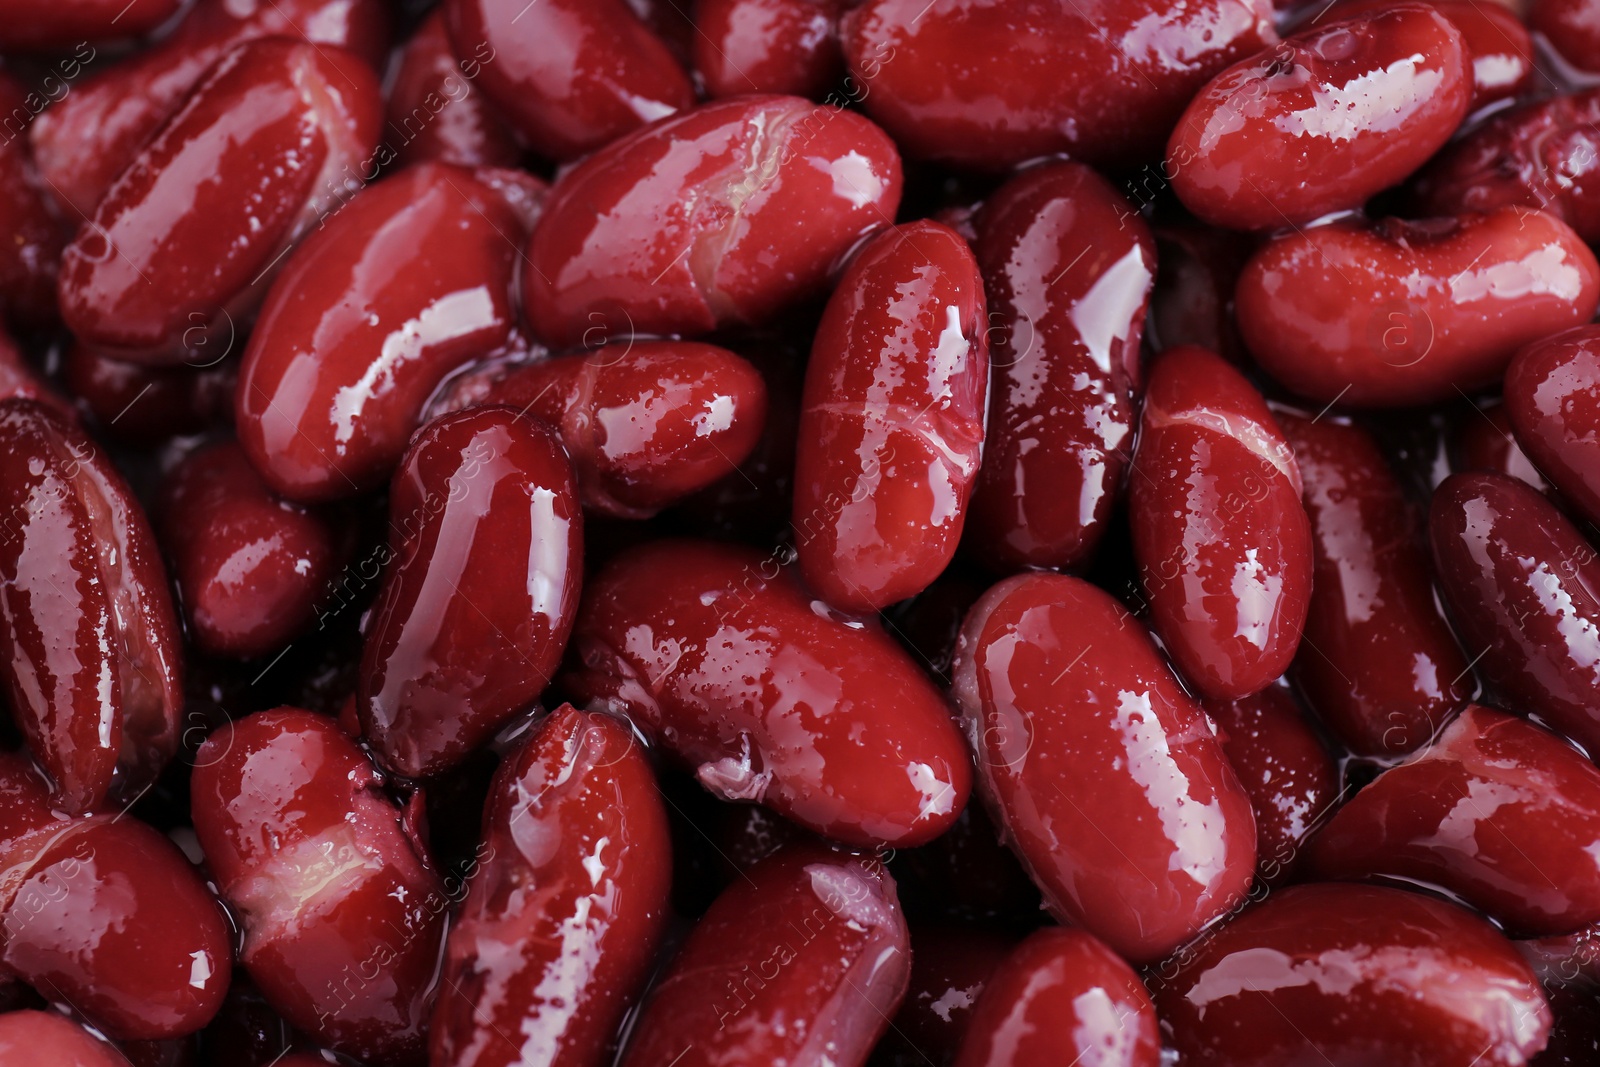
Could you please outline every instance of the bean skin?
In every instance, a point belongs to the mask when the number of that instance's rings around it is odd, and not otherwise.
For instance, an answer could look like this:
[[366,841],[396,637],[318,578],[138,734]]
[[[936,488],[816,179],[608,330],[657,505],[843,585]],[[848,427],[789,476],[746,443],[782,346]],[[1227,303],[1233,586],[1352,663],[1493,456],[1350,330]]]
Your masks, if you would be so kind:
[[1504,407],[1518,442],[1537,472],[1550,479],[1567,502],[1592,523],[1600,519],[1600,474],[1594,467],[1600,460],[1600,443],[1595,436],[1600,427],[1600,328],[1587,326],[1556,334],[1519,350],[1507,372],[1504,387]]
[[808,583],[831,604],[847,610],[875,610],[920,592],[942,573],[955,554],[982,454],[989,366],[983,281],[967,242],[939,223],[924,221],[886,231],[863,246],[846,271],[819,324],[806,374],[798,433],[793,518],[800,571]]

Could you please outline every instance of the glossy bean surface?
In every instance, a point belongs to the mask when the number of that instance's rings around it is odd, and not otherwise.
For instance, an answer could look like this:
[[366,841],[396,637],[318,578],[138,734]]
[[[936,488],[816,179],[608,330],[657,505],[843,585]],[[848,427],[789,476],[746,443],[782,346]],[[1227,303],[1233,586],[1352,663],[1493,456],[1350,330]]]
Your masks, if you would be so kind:
[[487,40],[472,52],[458,59],[447,35],[442,8],[437,8],[424,21],[403,48],[388,97],[387,132],[398,139],[396,150],[400,161],[410,163],[431,160],[469,166],[510,166],[517,163],[522,153],[517,138],[475,82],[485,63],[497,57]]
[[0,664],[13,717],[56,786],[56,802],[72,812],[88,811],[104,800],[117,778],[119,790],[129,797],[148,784],[177,749],[181,698],[182,657],[178,626],[159,550],[140,505],[107,457],[84,432],[33,400],[0,402],[0,513],[7,517],[0,548]]
[[603,569],[589,585],[572,644],[579,666],[562,683],[575,699],[620,711],[694,773],[702,785],[727,800],[759,801],[802,825],[834,839],[861,844],[912,845],[934,838],[956,819],[970,791],[970,761],[943,697],[916,665],[874,622],[839,614],[813,597],[779,558],[748,548],[704,542],[657,542],[625,552]]
[[1400,755],[1423,746],[1472,693],[1474,683],[1467,662],[1435,602],[1423,514],[1415,509],[1372,438],[1360,428],[1326,417],[1314,419],[1286,413],[1278,417],[1298,463],[1312,535],[1314,582],[1302,640],[1291,674],[1313,711],[1353,753],[1376,757]]
[[1508,369],[1504,385],[1505,409],[1518,443],[1539,472],[1550,480],[1577,511],[1592,522],[1600,520],[1600,433],[1600,328],[1586,326],[1551,336],[1520,349]]
[[363,191],[292,254],[272,288],[245,353],[235,405],[240,441],[268,483],[289,498],[312,501],[349,496],[381,485],[392,474],[434,388],[451,370],[506,343],[515,325],[514,278],[520,223],[503,197],[461,167],[423,162]]
[[466,902],[448,937],[441,995],[432,1019],[431,1060],[460,1067],[505,1067],[536,1062],[556,1067],[583,1067],[602,1058],[617,1027],[649,977],[667,918],[671,855],[666,813],[650,766],[626,722],[564,706],[545,718],[497,773],[486,812],[482,860],[468,884]]
[[577,611],[583,557],[582,518],[570,463],[554,434],[542,424],[505,407],[490,407],[439,418],[416,436],[402,464],[390,495],[391,562],[366,630],[357,706],[363,731],[384,767],[409,777],[424,777],[452,767],[538,697],[556,669]]
[[966,537],[971,556],[990,568],[1071,567],[1085,563],[1102,537],[1131,458],[1135,419],[1134,402],[1143,383],[1138,351],[1156,268],[1156,248],[1148,228],[1111,184],[1082,164],[1060,163],[1032,168],[1006,184],[988,200],[976,220],[978,237],[974,247],[988,294],[992,376],[984,457],[969,510]]
[[953,688],[975,754],[984,798],[1008,841],[1043,893],[1046,906],[1057,919],[1084,927],[1129,960],[1148,963],[1172,950],[1236,903],[1247,890],[1256,861],[1255,829],[1248,796],[1238,782],[1201,708],[1189,698],[1162,659],[1147,631],[1111,596],[1077,578],[1031,573],[1005,580],[991,589],[969,613],[958,647]]
[[1420,222],[1341,220],[1269,240],[1245,268],[1237,288],[1237,319],[1247,347],[1266,372],[1293,391],[1318,402],[1370,407],[1394,407],[1443,401],[1496,382],[1519,346],[1590,319],[1600,296],[1600,263],[1572,230],[1553,215],[1510,206],[1478,215]]
[[881,129],[854,113],[788,96],[750,96],[703,105],[615,141],[560,177],[529,248],[523,299],[537,338],[553,346],[596,346],[640,335],[700,334],[722,325],[764,322],[786,307],[819,294],[844,255],[866,234],[891,222],[901,197],[899,152]]
[[945,569],[956,550],[983,450],[989,366],[983,281],[968,244],[947,227],[926,220],[884,232],[861,249],[841,279],[819,325],[807,368],[798,431],[793,515],[800,572],[828,603],[847,610],[875,610],[922,591]]
[[1312,531],[1301,501],[1301,480],[1293,452],[1262,398],[1242,375],[1214,354],[1194,347],[1165,352],[1152,368],[1128,493],[1133,546],[1152,623],[1184,676],[1206,697],[1231,700],[1257,691],[1282,674],[1296,653],[1312,590]]
[[703,0],[695,5],[694,65],[709,95],[716,98],[756,92],[781,93],[821,100],[841,79],[844,67],[837,22],[849,5],[847,0]]

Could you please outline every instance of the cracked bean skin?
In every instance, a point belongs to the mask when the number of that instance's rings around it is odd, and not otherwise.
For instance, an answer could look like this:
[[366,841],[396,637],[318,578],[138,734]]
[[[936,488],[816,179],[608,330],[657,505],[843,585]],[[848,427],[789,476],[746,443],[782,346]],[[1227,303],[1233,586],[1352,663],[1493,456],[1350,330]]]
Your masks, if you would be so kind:
[[983,280],[967,242],[939,223],[923,221],[883,232],[861,248],[840,280],[818,327],[806,373],[797,439],[793,517],[800,574],[828,603],[854,612],[878,609],[921,592],[948,566],[956,551],[983,451],[989,365]]
[[553,347],[597,346],[637,336],[705,334],[717,327],[768,322],[781,310],[819,294],[848,252],[871,231],[890,223],[899,205],[902,181],[898,151],[884,133],[861,115],[787,96],[758,95],[708,103],[616,140],[564,174],[557,182],[529,248],[523,279],[525,308],[536,337]]
[[560,683],[576,702],[623,713],[713,793],[726,800],[758,801],[816,833],[851,844],[908,846],[933,840],[957,819],[971,790],[970,760],[943,696],[875,621],[837,613],[815,598],[777,557],[754,549],[708,542],[664,541],[633,548],[616,557],[588,584],[572,642],[576,664]]

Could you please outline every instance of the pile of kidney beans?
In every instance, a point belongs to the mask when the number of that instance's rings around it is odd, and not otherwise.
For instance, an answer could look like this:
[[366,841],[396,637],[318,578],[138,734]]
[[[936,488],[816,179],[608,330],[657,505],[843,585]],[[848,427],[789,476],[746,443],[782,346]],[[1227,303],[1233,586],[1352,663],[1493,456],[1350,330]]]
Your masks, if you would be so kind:
[[1600,611],[1600,0],[1094,0],[0,0],[0,726],[0,1067],[1479,1067],[1600,1065]]

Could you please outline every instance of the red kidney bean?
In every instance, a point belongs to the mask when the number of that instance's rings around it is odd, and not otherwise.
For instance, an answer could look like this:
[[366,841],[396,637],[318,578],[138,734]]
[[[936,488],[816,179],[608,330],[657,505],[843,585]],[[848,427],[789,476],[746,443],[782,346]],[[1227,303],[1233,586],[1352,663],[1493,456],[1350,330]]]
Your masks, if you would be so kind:
[[1600,72],[1600,20],[1593,0],[1530,0],[1526,15],[1529,27],[1542,35],[1561,58],[1586,73]]
[[1411,203],[1421,214],[1445,216],[1517,206],[1540,209],[1563,220],[1586,241],[1600,240],[1600,88],[1519,105],[1493,116],[1445,148],[1415,178],[1410,186]]
[[230,337],[266,293],[265,282],[284,254],[349,188],[377,139],[383,106],[377,80],[362,62],[338,50],[279,37],[244,44],[218,62],[175,114],[144,145],[64,251],[59,285],[62,319],[83,342],[123,357],[160,364],[181,363],[215,334]]
[[0,50],[47,52],[65,51],[89,42],[137,38],[157,29],[182,8],[182,0],[74,0],[66,4],[48,0],[12,0],[7,6],[5,23],[0,28]]
[[1600,263],[1572,230],[1550,214],[1513,207],[1476,215],[1420,222],[1344,220],[1280,236],[1266,244],[1244,269],[1236,294],[1238,323],[1247,346],[1265,370],[1285,386],[1318,402],[1383,407],[1439,402],[1498,381],[1512,355],[1522,344],[1591,319],[1600,295]]
[[1552,336],[1524,347],[1514,357],[1504,380],[1504,408],[1520,445],[1539,472],[1547,476],[1576,510],[1592,522],[1600,521],[1600,472],[1593,468],[1600,460],[1600,441],[1595,438],[1600,426],[1600,327],[1586,326]]
[[474,82],[483,69],[483,56],[490,54],[487,45],[480,48],[481,55],[458,60],[447,37],[442,8],[433,10],[402,50],[388,100],[387,129],[401,140],[396,153],[403,164],[431,160],[468,166],[515,166],[522,153],[516,137]]
[[1276,47],[1220,72],[1187,106],[1167,146],[1166,172],[1184,205],[1206,222],[1241,230],[1265,230],[1305,223],[1332,211],[1353,208],[1412,173],[1449,139],[1464,118],[1473,92],[1472,68],[1462,35],[1443,13],[1424,4],[1404,4],[1294,34]]
[[817,833],[854,844],[903,846],[927,842],[952,825],[970,791],[970,762],[943,697],[909,659],[875,624],[835,613],[811,597],[779,557],[736,546],[684,541],[647,544],[619,555],[589,585],[572,644],[580,664],[563,683],[578,701],[626,713],[639,729],[694,771],[703,786],[727,800],[756,800]]
[[589,353],[510,366],[490,366],[479,380],[459,379],[451,385],[478,403],[501,404],[525,411],[555,427],[575,467],[584,505],[604,515],[643,519],[735,472],[756,446],[766,418],[766,387],[757,369],[731,351],[702,343],[667,342],[618,343]]
[[1255,831],[1249,802],[1200,708],[1183,691],[1145,630],[1113,597],[1077,578],[1028,573],[995,585],[970,612],[958,648],[953,689],[976,753],[981,788],[1009,843],[1042,890],[1050,914],[1088,929],[1132,961],[1151,961],[1172,950],[1244,897],[1255,863]]
[[504,117],[538,153],[559,160],[573,159],[599,148],[641,126],[693,105],[694,93],[690,80],[671,52],[621,0],[546,0],[530,6],[518,0],[447,0],[443,6],[447,30],[456,55],[480,62],[479,84]]
[[1279,683],[1238,701],[1206,703],[1205,708],[1218,733],[1223,752],[1250,800],[1255,819],[1257,847],[1257,876],[1267,885],[1283,884],[1294,872],[1305,840],[1324,815],[1331,811],[1340,794],[1338,769],[1287,686]]
[[122,1039],[153,1039],[192,1033],[217,1014],[230,981],[231,931],[220,906],[199,875],[170,840],[138,820],[107,814],[71,819],[51,810],[47,786],[21,755],[0,756],[0,799],[6,803],[0,826],[0,863],[8,874],[0,904],[0,963],[48,998],[68,1004],[110,1036]]
[[1436,490],[1430,512],[1431,537],[1438,578],[1458,634],[1491,687],[1516,709],[1540,716],[1551,727],[1586,746],[1590,752],[1600,752],[1600,560],[1581,532],[1536,490],[1510,476],[1488,473],[1451,475]]
[[1349,750],[1365,757],[1395,756],[1421,748],[1472,694],[1474,683],[1468,665],[1435,601],[1423,523],[1371,437],[1358,427],[1329,418],[1310,419],[1282,412],[1277,419],[1294,453],[1304,488],[1304,503],[1310,522],[1315,576],[1301,644],[1291,674],[1310,707]]
[[381,484],[394,470],[433,390],[450,371],[507,343],[515,326],[514,282],[520,224],[504,198],[460,167],[424,162],[365,190],[295,251],[274,284],[246,350],[235,402],[240,441],[269,485],[291,499],[314,501],[350,496]]
[[1260,395],[1239,372],[1213,354],[1197,348],[1169,349],[1152,367],[1128,497],[1133,544],[1153,625],[1182,673],[1205,697],[1235,699],[1262,689],[1285,671],[1296,652],[1312,589],[1312,544],[1294,454]]
[[1094,164],[1125,164],[1156,156],[1183,108],[1207,80],[1227,66],[1276,42],[1269,3],[1207,1],[1175,10],[1154,0],[1121,0],[1092,9],[1022,0],[959,0],[928,7],[924,0],[869,0],[843,19],[841,33],[846,59],[869,113],[887,128],[907,154],[965,167],[999,171],[1040,156],[1062,152]]
[[0,401],[0,515],[7,516],[0,537],[0,668],[13,716],[57,788],[56,802],[75,813],[89,810],[104,800],[116,777],[128,797],[151,781],[177,748],[182,667],[178,627],[159,552],[143,512],[114,467],[82,431],[36,401]]
[[[235,0],[198,0],[174,32],[149,48],[102,71],[99,53],[81,46],[59,68],[72,87],[41,114],[28,133],[50,192],[73,219],[92,215],[106,191],[146,141],[176,109],[209,68],[238,45],[267,36],[301,37],[316,44],[350,48],[376,68],[381,68],[387,54],[389,17],[383,0],[277,0],[240,3]],[[77,77],[87,69],[92,76]]]
[[0,1014],[0,1062],[8,1064],[46,1063],[54,1067],[127,1067],[128,1061],[111,1045],[102,1041],[81,1026],[67,1018],[49,1011],[25,1010]]
[[485,817],[483,861],[471,879],[464,908],[448,938],[442,992],[432,1020],[432,1061],[467,1067],[509,1067],[532,1063],[576,1067],[602,1062],[616,1028],[650,976],[667,917],[671,859],[667,819],[652,772],[627,723],[564,706],[542,721],[529,739],[498,771]]
[[908,991],[888,1030],[874,1053],[873,1064],[881,1062],[887,1067],[949,1067],[953,1063],[982,990],[999,965],[1006,959],[1015,943],[1014,937],[980,927],[952,926],[912,926],[912,963]]
[[[225,424],[232,416],[239,361],[225,359],[226,352],[214,352],[189,364],[173,367],[153,367],[106,357],[78,343],[66,347],[61,368],[62,381],[83,409],[92,415],[101,432],[114,440],[136,447],[152,447],[177,436],[198,434]],[[209,339],[218,345],[227,343],[226,337]]]
[[869,232],[891,222],[901,199],[899,154],[884,132],[854,113],[785,96],[753,96],[711,103],[650,126],[599,151],[558,179],[530,246],[524,272],[525,304],[535,335],[552,346],[597,345],[637,335],[705,333],[718,326],[769,321],[781,310],[820,293],[837,263]]
[[1043,1067],[1080,1062],[1087,1067],[1157,1067],[1161,1062],[1161,1044],[1154,1007],[1137,974],[1108,947],[1083,930],[1055,927],[1035,931],[990,976],[972,1013],[955,1067]]
[[1006,571],[1032,567],[1074,567],[1086,562],[1102,536],[1132,454],[1135,400],[1141,383],[1140,340],[1156,267],[1156,247],[1148,229],[1126,201],[1089,167],[1074,163],[1055,163],[1028,169],[989,198],[977,219],[979,237],[974,247],[988,294],[993,373],[984,459],[973,496],[966,536],[971,557]]
[[[1527,30],[1517,16],[1499,3],[1479,4],[1469,0],[1420,0],[1443,16],[1460,32],[1472,76],[1472,94],[1469,112],[1474,112],[1491,103],[1527,93],[1534,85],[1534,49]],[[1340,0],[1328,7],[1302,9],[1314,16],[1310,22],[1314,25],[1370,15],[1396,7],[1396,0]]]
[[412,778],[430,776],[456,764],[539,697],[557,666],[577,613],[583,554],[582,518],[571,466],[556,437],[544,425],[504,407],[491,407],[450,415],[431,423],[413,440],[390,492],[391,563],[367,626],[357,707],[363,731],[384,767]]
[[715,1064],[830,1064],[836,1067],[861,1067],[908,989],[911,944],[891,879],[878,860],[805,845],[786,847],[756,866],[718,897],[650,993],[618,1067],[649,1067],[676,1062],[674,1067],[708,1067]]
[[293,1025],[340,1052],[387,1066],[423,1062],[424,1033],[449,900],[417,844],[414,807],[402,811],[383,791],[383,781],[361,749],[329,718],[290,708],[255,713],[211,735],[197,753],[191,787],[193,825],[209,867],[245,930],[239,960],[276,1010]]
[[193,452],[167,474],[157,506],[157,521],[171,561],[195,645],[208,654],[246,658],[276,654],[311,623],[341,561],[339,539],[326,518],[276,496],[259,477],[236,442],[224,441]]
[[967,242],[939,223],[922,221],[885,231],[863,247],[843,275],[817,329],[805,379],[798,433],[793,518],[800,571],[828,603],[849,610],[874,610],[921,592],[947,567],[956,550],[983,449],[989,359],[983,279]]
[[1476,1067],[1521,1067],[1544,1044],[1551,1024],[1551,1013],[1527,965],[1489,923],[1454,905],[1396,889],[1349,885],[1302,885],[1279,891],[1195,945],[1151,982],[1166,1038],[1183,1064],[1241,1067],[1281,1067],[1302,1063],[1381,1063],[1395,1067],[1475,1063]]
[[1451,444],[1450,472],[1494,471],[1518,478],[1542,492],[1551,492],[1548,483],[1517,442],[1506,405],[1502,403],[1482,408],[1475,408],[1459,417]]
[[694,65],[710,97],[722,97],[753,93],[780,93],[819,99],[840,82],[844,67],[838,32],[838,18],[849,5],[848,0],[701,0],[695,6]]
[[1520,936],[1565,934],[1600,920],[1600,868],[1590,850],[1600,834],[1600,770],[1554,734],[1502,713],[1472,704],[1424,752],[1387,771],[1345,803],[1314,839],[1308,859],[1315,874],[1331,880],[1386,876],[1418,880],[1440,886]]

